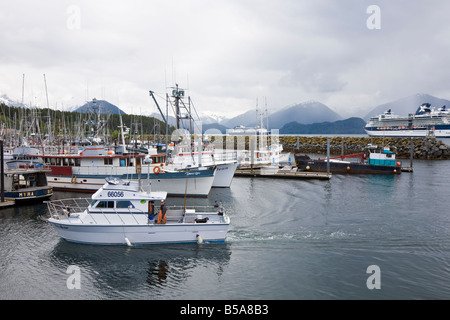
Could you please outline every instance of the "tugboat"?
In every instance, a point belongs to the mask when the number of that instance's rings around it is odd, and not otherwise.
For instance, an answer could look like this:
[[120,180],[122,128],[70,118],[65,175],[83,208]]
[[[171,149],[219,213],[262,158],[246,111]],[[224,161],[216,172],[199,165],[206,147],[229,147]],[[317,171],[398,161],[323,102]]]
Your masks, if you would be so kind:
[[8,159],[5,163],[3,174],[4,182],[4,199],[11,201],[15,201],[16,204],[25,202],[38,201],[42,201],[49,198],[53,195],[53,191],[52,187],[48,185],[47,174],[50,170],[49,168],[44,166],[35,155],[38,154],[38,150],[34,148],[24,147],[14,149],[11,159]]
[[5,170],[4,175],[4,183],[5,187],[4,194],[5,199],[10,200],[14,200],[16,203],[36,201],[42,201],[50,198],[53,194],[52,187],[48,186],[47,181],[47,174],[49,170],[42,166],[30,166],[22,165],[18,168]]
[[[132,181],[125,181],[118,178],[107,178],[105,184],[89,199],[68,199],[48,201],[47,203],[50,216],[48,220],[60,236],[70,242],[89,244],[112,245],[138,245],[168,243],[183,243],[224,242],[231,219],[225,214],[220,206],[196,208],[165,206],[167,192],[163,191],[150,192],[150,185],[145,192],[140,182]],[[159,214],[155,214],[155,204],[160,204]]]
[[[401,162],[397,161],[395,157],[395,153],[390,150],[389,147],[381,147],[370,145],[368,145],[368,152],[329,158],[329,164],[326,158],[322,159],[313,160],[308,156],[297,153],[294,155],[298,169],[299,170],[318,172],[327,172],[329,166],[330,173],[347,174],[401,174]],[[361,161],[353,161],[343,160],[347,158],[359,158]]]

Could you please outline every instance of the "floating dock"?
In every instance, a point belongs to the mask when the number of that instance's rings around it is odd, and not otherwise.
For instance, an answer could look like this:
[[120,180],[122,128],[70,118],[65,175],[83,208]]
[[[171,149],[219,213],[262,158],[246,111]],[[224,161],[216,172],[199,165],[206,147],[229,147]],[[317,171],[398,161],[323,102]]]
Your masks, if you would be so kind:
[[251,177],[274,178],[297,179],[330,179],[332,175],[325,172],[315,172],[299,171],[279,170],[276,172],[264,172],[260,170],[256,169],[239,169],[235,171],[234,177]]
[[13,200],[6,200],[3,202],[0,201],[0,209],[10,207],[15,205],[15,201]]

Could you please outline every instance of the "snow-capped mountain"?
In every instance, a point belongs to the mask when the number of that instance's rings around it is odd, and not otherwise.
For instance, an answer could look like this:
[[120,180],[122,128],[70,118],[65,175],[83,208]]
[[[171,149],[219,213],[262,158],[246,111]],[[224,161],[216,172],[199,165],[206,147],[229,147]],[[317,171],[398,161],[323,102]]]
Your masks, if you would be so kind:
[[20,102],[16,102],[12,100],[5,94],[0,94],[0,104],[4,104],[9,106],[13,106],[16,107],[21,106],[21,104]]
[[207,124],[220,123],[228,118],[225,117],[225,116],[217,114],[213,112],[205,111],[206,112],[201,112],[199,113],[199,117],[203,124]]

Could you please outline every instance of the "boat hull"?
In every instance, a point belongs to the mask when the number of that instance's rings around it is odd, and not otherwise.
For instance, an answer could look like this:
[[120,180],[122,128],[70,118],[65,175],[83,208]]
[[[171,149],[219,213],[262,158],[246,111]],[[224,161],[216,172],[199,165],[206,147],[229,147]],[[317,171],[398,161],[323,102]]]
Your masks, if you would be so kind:
[[216,167],[216,171],[214,179],[211,187],[226,188],[230,187],[237,167],[237,162],[232,162],[228,163],[218,164]]
[[4,191],[4,197],[9,200],[15,200],[16,203],[28,202],[32,202],[36,201],[37,202],[45,200],[50,198],[53,194],[53,189],[50,187],[44,187],[40,188],[28,188],[16,191]]
[[203,224],[199,223],[185,224],[166,224],[162,225],[156,224],[134,225],[91,225],[64,223],[56,219],[47,220],[52,224],[57,233],[64,239],[71,242],[101,245],[142,245],[172,243],[194,243],[198,242],[197,234],[206,242],[224,242],[226,237],[229,224],[224,223],[216,224]]
[[[330,161],[330,173],[347,174],[401,174],[401,166],[395,165],[397,166],[378,165],[364,164],[353,162],[338,162]],[[303,170],[317,172],[327,172],[328,168],[327,165],[327,161],[319,161],[313,160],[309,161],[301,160],[297,160],[297,165],[300,170]]]
[[[366,133],[370,136],[377,137],[426,137],[431,133],[425,129],[403,130],[369,130],[365,129]],[[437,138],[450,138],[450,129],[445,129],[441,130],[437,129],[433,131],[433,135]]]
[[[186,178],[186,173],[184,172],[158,174],[150,174],[151,191],[167,191],[168,195],[175,196],[188,196],[207,197],[213,184],[214,178],[214,173],[210,170],[205,170],[205,172],[197,171],[189,174],[189,178]],[[80,175],[66,176],[54,175],[48,174],[48,183],[54,190],[59,191],[86,192],[94,192],[103,186],[105,179],[110,175]],[[114,176],[132,181],[139,181],[139,176],[135,174],[128,175]],[[141,180],[144,185],[147,183],[147,174],[142,173]]]

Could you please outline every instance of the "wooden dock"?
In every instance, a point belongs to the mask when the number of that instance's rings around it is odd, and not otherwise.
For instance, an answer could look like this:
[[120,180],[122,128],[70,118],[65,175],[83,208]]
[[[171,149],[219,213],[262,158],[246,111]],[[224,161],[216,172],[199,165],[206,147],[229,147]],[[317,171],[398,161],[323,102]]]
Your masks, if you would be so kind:
[[317,172],[297,171],[279,170],[278,172],[268,173],[264,173],[259,170],[255,169],[251,170],[252,169],[239,169],[235,171],[234,177],[251,177],[274,178],[297,179],[330,179],[332,175],[325,172]]
[[15,201],[13,200],[6,200],[3,202],[0,201],[0,209],[10,207],[15,205]]

